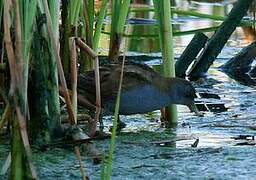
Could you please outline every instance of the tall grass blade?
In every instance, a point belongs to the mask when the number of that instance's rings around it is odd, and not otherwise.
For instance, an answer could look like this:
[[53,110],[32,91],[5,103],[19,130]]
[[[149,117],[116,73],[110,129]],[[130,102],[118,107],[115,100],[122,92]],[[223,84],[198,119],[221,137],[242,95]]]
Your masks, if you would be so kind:
[[108,0],[103,0],[101,6],[98,17],[97,16],[97,21],[94,34],[93,39],[93,47],[96,52],[97,52],[101,31],[103,24],[104,18],[107,10]]

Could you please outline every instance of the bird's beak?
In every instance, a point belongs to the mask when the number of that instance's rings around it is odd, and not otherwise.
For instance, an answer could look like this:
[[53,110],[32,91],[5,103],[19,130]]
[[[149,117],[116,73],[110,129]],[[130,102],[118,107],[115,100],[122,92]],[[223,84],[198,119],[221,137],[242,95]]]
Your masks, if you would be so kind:
[[203,113],[199,112],[199,111],[194,102],[190,103],[192,104],[187,105],[192,112],[195,112],[196,115],[200,117],[204,116],[203,115]]

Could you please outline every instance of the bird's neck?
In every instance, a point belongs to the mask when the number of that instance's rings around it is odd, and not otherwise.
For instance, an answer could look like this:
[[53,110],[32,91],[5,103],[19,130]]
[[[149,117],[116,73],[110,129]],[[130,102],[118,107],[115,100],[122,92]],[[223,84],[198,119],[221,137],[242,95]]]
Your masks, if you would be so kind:
[[161,80],[157,81],[155,81],[159,84],[155,87],[159,87],[159,89],[165,97],[168,97],[167,101],[170,102],[174,103],[173,104],[177,103],[179,99],[178,94],[177,86],[179,86],[179,83],[176,78],[162,78]]

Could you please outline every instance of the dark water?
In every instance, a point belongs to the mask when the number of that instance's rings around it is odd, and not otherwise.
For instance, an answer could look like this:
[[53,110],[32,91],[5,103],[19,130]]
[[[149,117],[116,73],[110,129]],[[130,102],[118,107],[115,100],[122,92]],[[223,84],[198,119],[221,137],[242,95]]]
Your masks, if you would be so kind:
[[[148,115],[138,115],[123,117],[121,119],[128,125],[117,139],[112,179],[204,179],[255,179],[256,175],[255,158],[256,150],[255,145],[248,145],[255,143],[251,138],[256,135],[255,127],[256,125],[256,88],[243,85],[233,80],[223,73],[218,71],[217,67],[224,63],[235,54],[245,45],[243,35],[240,28],[234,34],[210,70],[209,75],[206,80],[194,83],[195,86],[199,92],[204,91],[210,92],[219,95],[220,99],[203,99],[203,101],[224,103],[227,111],[215,113],[208,111],[204,112],[204,117],[198,117],[190,113],[188,107],[178,106],[179,115],[178,120],[179,123],[177,129],[165,129],[160,126],[159,119],[160,113],[157,111]],[[34,152],[34,160],[41,179],[80,179],[79,165],[72,149],[67,150],[55,148],[48,151],[42,152]],[[92,161],[84,151],[82,151],[82,157],[87,175],[92,179],[100,179],[101,165],[93,165]],[[192,37],[191,35],[182,37],[175,37],[175,53],[177,58]],[[9,147],[4,143],[0,143],[0,166],[1,168],[8,154]],[[206,7],[210,7],[210,13],[219,7],[224,14],[223,6],[227,5],[226,1],[221,4],[217,3],[213,6],[205,3],[201,4],[195,3],[198,8]],[[107,152],[109,140],[103,140],[94,142],[97,148],[103,152]],[[193,23],[189,20],[183,19],[184,24],[180,26],[183,29],[187,27],[192,28],[199,24]],[[106,126],[111,126],[110,117],[106,117],[105,122]],[[190,147],[198,138],[199,142],[197,147]],[[242,135],[248,135],[248,139],[236,138]],[[146,51],[142,50],[138,52],[130,52],[130,54],[139,54]],[[159,60],[150,62],[150,64],[157,64]],[[157,46],[152,51],[159,52]],[[136,51],[137,49],[130,47],[130,51]],[[6,176],[0,176],[0,179],[6,179]],[[161,141],[165,141],[165,143],[156,143]]]

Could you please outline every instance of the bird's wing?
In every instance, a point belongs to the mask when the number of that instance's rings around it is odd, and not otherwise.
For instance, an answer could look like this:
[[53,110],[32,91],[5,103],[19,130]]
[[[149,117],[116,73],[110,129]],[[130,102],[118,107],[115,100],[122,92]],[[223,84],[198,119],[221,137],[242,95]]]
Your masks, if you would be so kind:
[[[152,69],[145,65],[141,64],[127,64],[124,68],[124,73],[122,87],[123,91],[135,88],[140,86],[144,84],[152,84],[153,80],[156,76],[156,73]],[[101,95],[103,101],[111,99],[115,99],[118,89],[120,76],[121,72],[121,68],[120,64],[112,64],[101,67],[100,68]],[[84,95],[90,102],[95,103],[95,76],[94,71],[88,71],[83,74],[78,75],[78,93]]]

